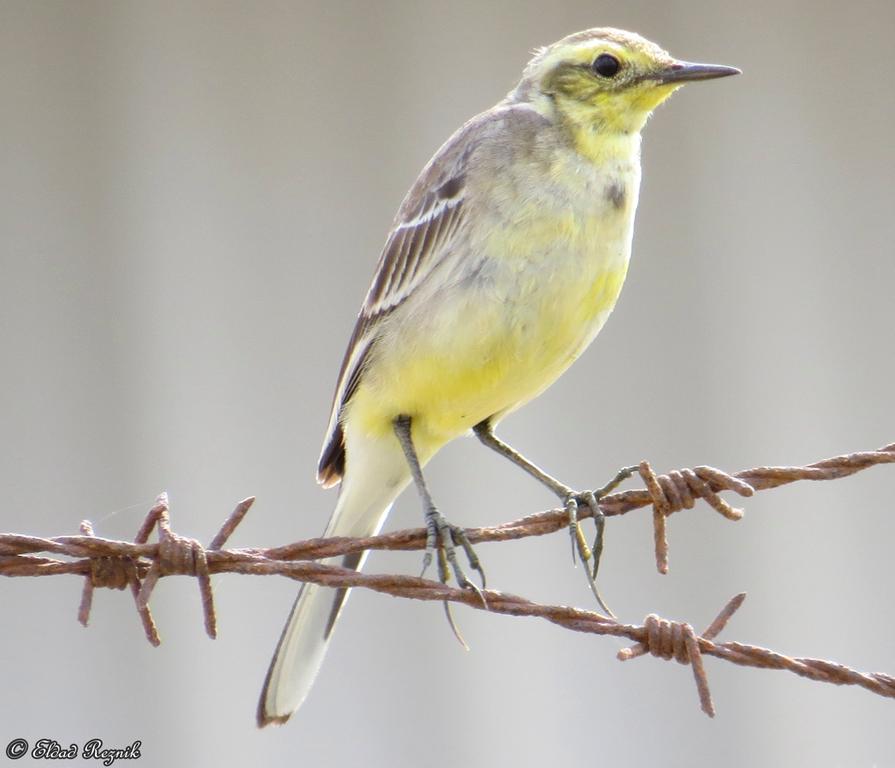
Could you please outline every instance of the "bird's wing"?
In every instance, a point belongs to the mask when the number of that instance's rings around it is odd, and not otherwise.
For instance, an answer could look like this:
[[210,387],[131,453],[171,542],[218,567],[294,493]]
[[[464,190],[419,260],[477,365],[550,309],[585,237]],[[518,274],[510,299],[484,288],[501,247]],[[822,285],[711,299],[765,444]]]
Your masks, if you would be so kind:
[[443,258],[453,238],[463,226],[467,215],[466,172],[469,160],[477,144],[473,120],[444,145],[422,172],[401,205],[380,257],[374,277],[359,315],[343,360],[334,396],[329,426],[318,466],[317,480],[326,488],[340,481],[345,468],[344,438],[340,421],[341,411],[358,386],[368,354],[375,342],[380,321],[398,306],[424,282]]

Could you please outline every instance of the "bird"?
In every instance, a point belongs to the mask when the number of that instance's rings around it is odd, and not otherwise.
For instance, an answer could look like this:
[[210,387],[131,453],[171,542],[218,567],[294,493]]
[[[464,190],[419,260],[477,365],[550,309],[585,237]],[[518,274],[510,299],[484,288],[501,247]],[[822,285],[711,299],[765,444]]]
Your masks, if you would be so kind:
[[[516,86],[492,108],[468,120],[442,146],[423,169],[398,209],[344,355],[317,472],[323,487],[341,486],[325,535],[363,537],[378,534],[396,497],[413,481],[422,501],[428,537],[423,570],[437,553],[444,580],[448,563],[461,586],[474,588],[456,554],[464,549],[473,569],[482,570],[462,529],[448,523],[433,501],[422,472],[426,464],[446,443],[470,432],[556,493],[574,518],[576,504],[589,504],[597,515],[596,494],[575,492],[498,438],[493,429],[500,420],[544,391],[580,356],[601,329],[617,301],[628,268],[639,192],[641,132],[652,111],[685,83],[739,74],[738,68],[681,61],[636,33],[610,28],[594,28],[575,33],[535,51]],[[258,727],[286,722],[307,698],[349,591],[304,583],[296,599],[269,666],[257,710]],[[360,570],[365,553],[344,555],[341,565]]]

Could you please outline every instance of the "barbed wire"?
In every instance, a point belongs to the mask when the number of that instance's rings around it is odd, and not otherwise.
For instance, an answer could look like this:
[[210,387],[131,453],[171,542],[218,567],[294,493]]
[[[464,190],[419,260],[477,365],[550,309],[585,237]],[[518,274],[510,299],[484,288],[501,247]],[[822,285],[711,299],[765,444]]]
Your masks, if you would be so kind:
[[[813,680],[842,685],[856,685],[882,696],[895,698],[895,677],[880,673],[864,673],[841,664],[814,658],[790,657],[755,645],[713,641],[743,603],[745,592],[732,598],[705,631],[697,635],[689,623],[667,620],[650,613],[641,625],[626,624],[601,614],[572,607],[542,604],[496,590],[471,591],[411,576],[368,574],[313,561],[372,549],[415,550],[426,547],[426,529],[410,529],[367,538],[315,538],[275,548],[222,549],[255,500],[253,496],[237,504],[207,548],[195,540],[175,534],[171,528],[167,494],[161,494],[131,543],[97,537],[89,521],[81,522],[81,535],[46,538],[15,534],[0,534],[0,575],[14,577],[76,574],[86,577],[77,619],[87,626],[95,588],[130,589],[148,641],[155,646],[161,642],[148,602],[159,577],[180,574],[198,578],[207,635],[216,637],[216,619],[210,575],[221,573],[277,575],[330,587],[359,587],[410,599],[446,601],[500,614],[537,617],[574,631],[629,638],[635,645],[617,653],[621,661],[647,654],[691,665],[703,712],[715,715],[702,656],[707,654],[741,666],[786,670]],[[616,516],[652,504],[657,569],[664,574],[668,571],[667,517],[703,499],[723,517],[736,522],[744,515],[718,495],[727,490],[749,498],[754,492],[802,480],[830,480],[844,477],[879,464],[895,463],[895,443],[874,451],[846,454],[801,467],[760,467],[729,474],[706,465],[657,475],[645,460],[637,468],[646,488],[617,492],[601,498],[598,505],[605,516]],[[466,529],[471,543],[497,542],[547,534],[568,527],[567,511],[555,508],[494,527]],[[158,542],[148,542],[153,529],[158,528]],[[579,517],[592,517],[592,511],[582,507]]]

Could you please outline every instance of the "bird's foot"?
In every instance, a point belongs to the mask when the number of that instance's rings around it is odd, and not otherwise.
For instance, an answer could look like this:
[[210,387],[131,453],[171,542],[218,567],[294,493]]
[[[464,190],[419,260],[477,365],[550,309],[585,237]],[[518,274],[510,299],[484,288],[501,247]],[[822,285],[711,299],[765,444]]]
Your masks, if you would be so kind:
[[[471,568],[479,573],[483,589],[486,583],[485,573],[464,529],[449,523],[433,504],[426,511],[427,539],[422,571],[420,577],[424,576],[437,551],[439,580],[444,584],[448,583],[452,570],[456,581],[461,588],[471,590],[476,593],[485,609],[487,609],[487,602],[481,589],[466,576],[457,556],[457,548],[461,547]],[[443,601],[445,615],[456,638],[465,649],[469,648],[460,632],[452,614],[450,601]]]
[[[604,543],[605,517],[599,505],[600,500],[637,472],[637,466],[623,467],[608,483],[598,489],[591,491],[576,492],[570,489],[565,489],[563,501],[569,518],[569,528],[571,540],[573,562],[580,558],[584,567],[589,586],[601,608],[610,616],[615,618],[614,614],[602,598],[596,583],[597,576]],[[593,518],[596,530],[593,547],[588,546],[578,518],[578,510],[582,507],[589,509]],[[588,567],[592,559],[593,567]]]
[[430,566],[437,550],[439,561],[439,575],[441,582],[446,584],[452,571],[459,587],[474,590],[485,604],[485,600],[480,588],[469,579],[459,561],[457,554],[457,547],[462,549],[471,568],[479,573],[483,589],[486,584],[486,577],[480,562],[464,529],[449,523],[433,504],[426,510],[426,528],[427,532],[426,549],[420,576],[422,577]]

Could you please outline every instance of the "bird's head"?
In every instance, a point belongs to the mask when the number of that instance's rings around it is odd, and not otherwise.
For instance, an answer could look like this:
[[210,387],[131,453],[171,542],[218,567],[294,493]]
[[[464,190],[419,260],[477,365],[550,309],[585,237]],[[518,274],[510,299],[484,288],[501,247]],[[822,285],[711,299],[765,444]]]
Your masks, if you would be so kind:
[[678,61],[658,46],[634,33],[610,28],[597,28],[576,33],[538,51],[530,61],[513,96],[536,103],[540,101],[563,118],[580,127],[588,126],[601,132],[635,133],[640,131],[651,112],[677,89],[689,81],[710,79],[738,74],[739,70],[731,67]]

